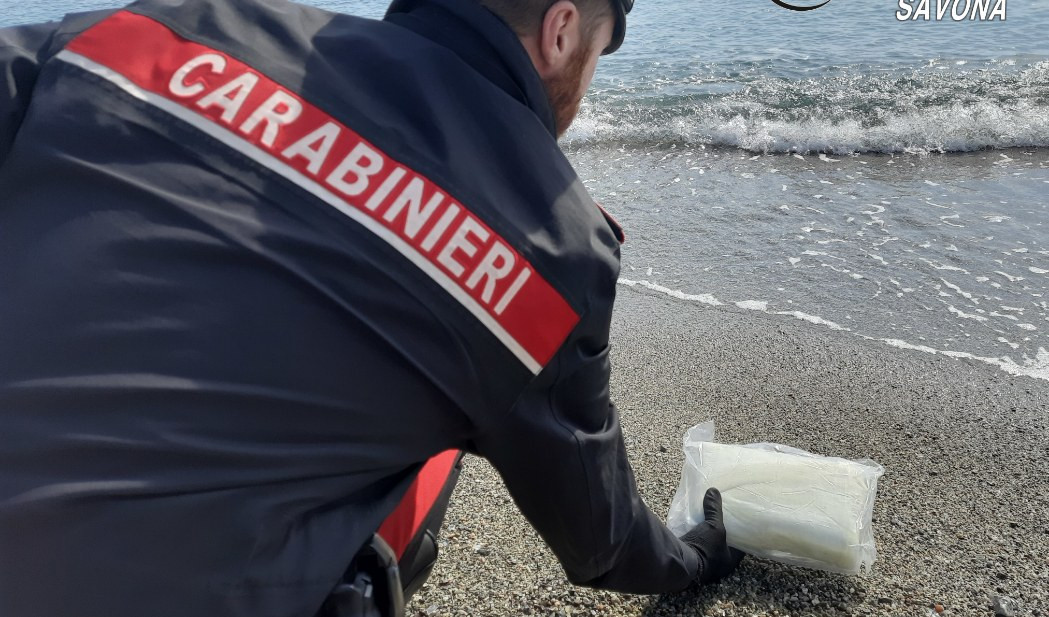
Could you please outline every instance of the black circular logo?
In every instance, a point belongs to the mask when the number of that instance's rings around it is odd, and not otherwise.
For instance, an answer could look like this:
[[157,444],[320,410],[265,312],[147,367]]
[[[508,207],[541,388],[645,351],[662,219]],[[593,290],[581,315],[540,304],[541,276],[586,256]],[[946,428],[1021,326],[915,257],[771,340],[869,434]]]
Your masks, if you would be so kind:
[[808,11],[817,9],[822,7],[829,3],[832,0],[825,0],[817,4],[809,6],[802,6],[782,0],[771,0],[777,5],[783,8],[794,11]]

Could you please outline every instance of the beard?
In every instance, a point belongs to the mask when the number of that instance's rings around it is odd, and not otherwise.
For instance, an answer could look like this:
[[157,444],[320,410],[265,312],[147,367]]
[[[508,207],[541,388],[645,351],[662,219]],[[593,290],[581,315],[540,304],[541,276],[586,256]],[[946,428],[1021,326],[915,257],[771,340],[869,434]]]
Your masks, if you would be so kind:
[[556,134],[559,139],[564,134],[577,115],[584,93],[582,86],[583,75],[589,60],[591,51],[584,46],[580,46],[569,59],[564,71],[557,76],[543,81],[554,114]]

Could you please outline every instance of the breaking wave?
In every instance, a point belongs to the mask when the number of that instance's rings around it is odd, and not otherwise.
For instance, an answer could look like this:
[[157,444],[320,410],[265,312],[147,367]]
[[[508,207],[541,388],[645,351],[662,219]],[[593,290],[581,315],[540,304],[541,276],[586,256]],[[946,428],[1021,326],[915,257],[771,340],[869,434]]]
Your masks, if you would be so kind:
[[626,144],[677,143],[735,147],[758,153],[899,153],[962,152],[993,148],[1049,147],[1049,60],[1024,64],[1008,59],[970,68],[963,61],[947,66],[933,62],[921,67],[834,67],[815,77],[772,76],[759,65],[748,69],[709,67],[705,74],[643,79],[625,86],[606,85],[592,93],[563,142],[569,147],[598,143]]

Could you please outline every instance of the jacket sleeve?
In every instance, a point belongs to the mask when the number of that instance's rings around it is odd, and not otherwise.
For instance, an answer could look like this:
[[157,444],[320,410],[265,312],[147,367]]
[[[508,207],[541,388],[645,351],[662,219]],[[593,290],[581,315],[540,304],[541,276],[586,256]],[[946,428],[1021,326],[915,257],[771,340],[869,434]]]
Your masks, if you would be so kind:
[[17,133],[27,108],[45,52],[49,47],[53,36],[59,26],[58,22],[43,24],[12,27],[0,29],[0,165],[4,161]]
[[677,539],[647,507],[638,495],[634,475],[627,457],[617,411],[609,399],[610,364],[608,354],[609,327],[615,286],[614,277],[605,290],[602,315],[589,315],[518,402],[512,412],[475,439],[475,447],[498,469],[517,505],[555,553],[573,584],[632,593],[659,593],[682,590],[695,578],[699,565],[695,551]]

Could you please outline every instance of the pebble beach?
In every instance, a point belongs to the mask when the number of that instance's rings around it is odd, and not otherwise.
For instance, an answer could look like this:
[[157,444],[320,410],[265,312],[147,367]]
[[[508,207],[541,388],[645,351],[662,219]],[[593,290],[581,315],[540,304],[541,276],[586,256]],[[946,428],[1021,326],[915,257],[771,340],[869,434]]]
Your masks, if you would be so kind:
[[962,616],[1049,615],[1049,484],[1045,476],[1049,452],[1049,381],[1009,375],[980,362],[897,350],[838,331],[814,332],[807,325],[741,310],[690,303],[649,290],[620,286],[613,326],[613,393],[642,496],[650,508],[664,518],[679,480],[683,461],[681,438],[690,426],[710,418],[716,422],[719,442],[780,442],[824,455],[874,459],[887,468],[879,483],[873,523],[879,558],[868,576],[842,576],[748,558],[734,575],[717,585],[664,596],[633,596],[572,587],[547,547],[518,512],[497,474],[483,459],[468,457],[441,536],[441,555],[430,580],[408,608],[411,616],[476,615],[730,616],[953,615]]
[[[664,596],[631,596],[571,587],[549,549],[521,516],[495,471],[482,458],[468,457],[440,539],[441,555],[429,582],[408,606],[412,616],[802,617],[806,616],[1049,617],[1049,43],[1049,3],[1013,0],[1007,21],[901,23],[894,2],[832,2],[819,11],[789,12],[770,2],[644,0],[632,11],[628,37],[621,51],[603,59],[577,121],[562,143],[590,194],[625,224],[627,241],[612,334],[613,394],[642,496],[651,509],[664,518],[681,476],[683,433],[699,422],[714,420],[720,442],[776,442],[831,456],[875,460],[886,468],[879,482],[873,524],[879,557],[868,576],[841,576],[750,558],[721,584]],[[66,13],[116,7],[117,0],[33,0],[5,3],[0,26],[56,19]],[[390,0],[303,0],[318,7],[379,19]]]

